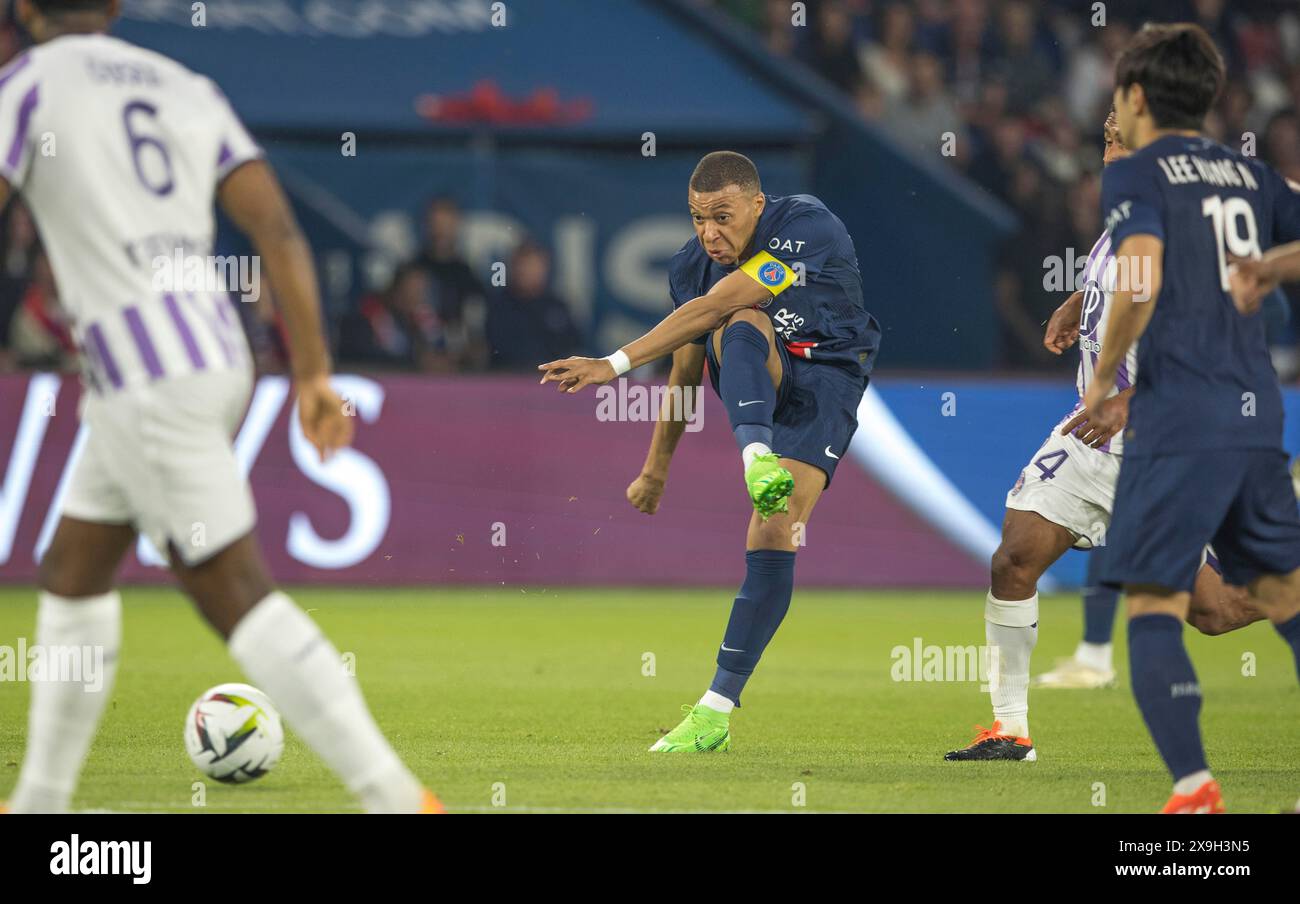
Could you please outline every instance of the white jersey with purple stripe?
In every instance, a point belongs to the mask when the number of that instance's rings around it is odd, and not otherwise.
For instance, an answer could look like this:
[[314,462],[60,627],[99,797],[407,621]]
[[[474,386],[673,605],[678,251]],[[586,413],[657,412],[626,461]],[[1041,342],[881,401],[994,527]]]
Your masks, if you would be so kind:
[[[1082,401],[1091,383],[1105,338],[1107,308],[1116,286],[1115,258],[1109,233],[1103,233],[1092,248],[1083,273],[1083,297],[1078,344],[1081,356],[1076,382],[1080,400],[1067,418],[1072,417],[1082,410]],[[1115,386],[1110,396],[1132,386],[1137,376],[1136,343],[1118,368]],[[1122,455],[1122,431],[1100,447],[1100,451]]]
[[162,55],[106,35],[66,35],[27,50],[0,71],[0,174],[30,207],[55,275],[60,301],[71,316],[91,387],[107,392],[193,372],[249,367],[250,356],[237,313],[227,295],[208,280],[159,278],[162,260],[210,262],[215,231],[214,195],[221,180],[240,165],[262,154],[214,83]]

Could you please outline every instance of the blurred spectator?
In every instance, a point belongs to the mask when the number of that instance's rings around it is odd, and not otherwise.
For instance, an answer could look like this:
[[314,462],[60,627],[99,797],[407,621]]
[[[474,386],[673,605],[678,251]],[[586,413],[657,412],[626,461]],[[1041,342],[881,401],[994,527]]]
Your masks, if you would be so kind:
[[483,332],[486,313],[483,286],[461,253],[462,217],[458,204],[452,198],[441,196],[430,201],[425,214],[425,246],[411,264],[426,274],[431,282],[435,309],[442,326],[444,352],[457,370],[478,370],[487,365],[487,345]]
[[[998,256],[997,297],[1003,337],[1002,360],[1007,367],[1062,368],[1069,362],[1046,353],[1041,346],[1041,323],[1064,297],[1046,287],[1044,258],[1066,260],[1087,254],[1100,229],[1097,191],[1101,162],[1101,127],[1111,103],[1114,63],[1139,26],[1148,21],[1196,21],[1208,30],[1225,58],[1230,78],[1205,127],[1209,134],[1238,149],[1254,135],[1259,155],[1291,178],[1300,180],[1300,5],[1292,0],[1141,0],[1103,4],[1104,23],[1094,5],[1065,0],[828,0],[808,6],[817,16],[807,29],[791,29],[788,1],[713,0],[721,8],[745,9],[744,21],[760,24],[768,48],[779,55],[797,55],[850,96],[863,118],[875,120],[909,148],[938,149],[942,131],[958,133],[957,155],[946,160],[1015,211],[1021,222]],[[847,62],[846,43],[851,44],[861,64],[857,73]],[[1295,316],[1292,330],[1277,333],[1277,341],[1295,345]]]
[[535,242],[523,241],[513,252],[506,268],[507,285],[491,294],[488,305],[487,334],[490,347],[490,366],[496,370],[533,372],[538,364],[559,358],[580,354],[584,340],[572,319],[567,304],[550,288],[551,260],[547,251]]
[[357,310],[345,316],[340,326],[339,358],[350,363],[431,373],[449,372],[455,369],[454,358],[448,353],[443,326],[432,301],[433,281],[426,269],[410,264],[398,269],[387,289],[364,297]]
[[1262,141],[1262,156],[1285,177],[1300,183],[1300,118],[1295,107],[1275,114],[1269,122],[1265,130]]
[[59,302],[52,269],[43,251],[38,251],[34,256],[31,274],[21,301],[9,325],[8,340],[9,351],[19,367],[66,371],[76,370],[77,364],[77,349],[71,334],[69,319]]
[[916,53],[911,58],[910,83],[908,93],[888,109],[887,128],[906,148],[936,155],[941,151],[944,133],[953,133],[958,147],[965,147],[966,135],[962,117],[944,85],[942,65],[937,57],[928,53]]
[[38,239],[34,224],[27,209],[20,199],[15,198],[5,209],[0,219],[0,372],[17,366],[9,350],[10,345],[9,332],[16,313],[23,300],[28,285],[32,263],[38,250]]
[[1027,0],[1008,0],[1001,6],[997,36],[996,64],[1008,86],[1008,104],[1012,114],[1023,114],[1029,112],[1037,101],[1055,90],[1057,80],[1052,61],[1038,42],[1036,10]]
[[872,85],[888,105],[902,102],[907,94],[911,80],[910,56],[912,45],[914,24],[912,11],[907,4],[900,2],[890,2],[880,14],[879,41],[867,45],[861,52],[864,67]]
[[826,4],[818,7],[812,40],[805,47],[806,63],[824,78],[848,94],[855,95],[862,81],[863,76],[861,64],[854,46],[853,33],[853,23],[846,8],[840,4]]

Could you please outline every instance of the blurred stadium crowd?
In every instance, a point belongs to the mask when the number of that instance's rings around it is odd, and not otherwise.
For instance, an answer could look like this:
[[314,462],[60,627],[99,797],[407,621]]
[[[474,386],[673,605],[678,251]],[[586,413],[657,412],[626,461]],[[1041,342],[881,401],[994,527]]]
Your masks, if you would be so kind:
[[[1231,76],[1207,131],[1230,146],[1247,146],[1291,179],[1300,180],[1300,9],[1294,0],[1119,0],[1107,3],[1060,0],[826,0],[806,3],[807,22],[797,25],[790,0],[695,0],[749,28],[770,51],[816,73],[846,95],[862,115],[902,145],[955,169],[1016,212],[1020,229],[1005,242],[999,262],[996,294],[1003,337],[1000,364],[1005,369],[1070,370],[1074,359],[1053,357],[1041,347],[1041,325],[1064,297],[1044,288],[1045,257],[1086,256],[1100,230],[1101,131],[1109,107],[1113,59],[1142,21],[1198,21],[1216,38]],[[435,198],[426,207],[422,247],[381,290],[362,294],[332,326],[339,362],[379,369],[435,373],[525,369],[583,346],[581,330],[553,285],[550,252],[530,239],[521,242],[508,262],[509,286],[494,288],[468,265],[461,249],[463,219],[454,199]],[[13,203],[0,218],[0,370],[30,367],[71,369],[75,351],[36,231],[21,203]],[[269,298],[244,311],[259,365],[270,373],[284,368],[284,342]],[[1284,381],[1300,377],[1300,332],[1293,319],[1277,316],[1271,326],[1275,363]],[[0,31],[0,61],[18,52],[18,38],[10,28]],[[949,133],[953,154],[942,152]]]

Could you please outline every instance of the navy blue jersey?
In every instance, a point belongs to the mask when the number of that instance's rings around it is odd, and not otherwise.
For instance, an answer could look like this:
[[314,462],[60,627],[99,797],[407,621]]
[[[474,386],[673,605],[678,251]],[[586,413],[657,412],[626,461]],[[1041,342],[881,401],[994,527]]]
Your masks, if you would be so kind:
[[861,277],[853,244],[843,223],[818,199],[810,195],[768,196],[745,260],[727,268],[710,259],[697,238],[690,239],[670,262],[670,294],[675,308],[706,294],[718,281],[740,268],[773,291],[775,297],[765,306],[778,338],[796,358],[841,366],[861,376],[870,375],[880,338],[880,327],[864,306]]
[[[1151,234],[1163,241],[1163,281],[1149,325],[1138,344],[1138,375],[1125,442],[1126,456],[1237,448],[1281,448],[1283,405],[1265,341],[1265,317],[1239,315],[1229,294],[1228,256],[1249,257],[1274,245],[1300,239],[1300,201],[1272,169],[1204,137],[1168,135],[1104,169],[1102,209],[1116,249],[1131,235]],[[1144,273],[1127,273],[1128,285],[1138,297]]]

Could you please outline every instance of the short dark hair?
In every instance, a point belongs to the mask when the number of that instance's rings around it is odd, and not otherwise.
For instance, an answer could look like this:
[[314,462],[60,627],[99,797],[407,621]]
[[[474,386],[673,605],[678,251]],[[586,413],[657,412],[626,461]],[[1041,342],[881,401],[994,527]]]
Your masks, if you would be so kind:
[[1198,25],[1187,23],[1171,24],[1147,24],[1134,36],[1116,63],[1115,86],[1127,90],[1134,84],[1141,84],[1155,124],[1158,128],[1199,129],[1225,82],[1225,67],[1222,57],[1209,35]]
[[705,155],[699,162],[693,172],[689,184],[690,189],[700,192],[716,192],[733,185],[740,187],[744,191],[761,192],[761,184],[757,168],[751,160],[742,154],[731,151],[717,151]]

